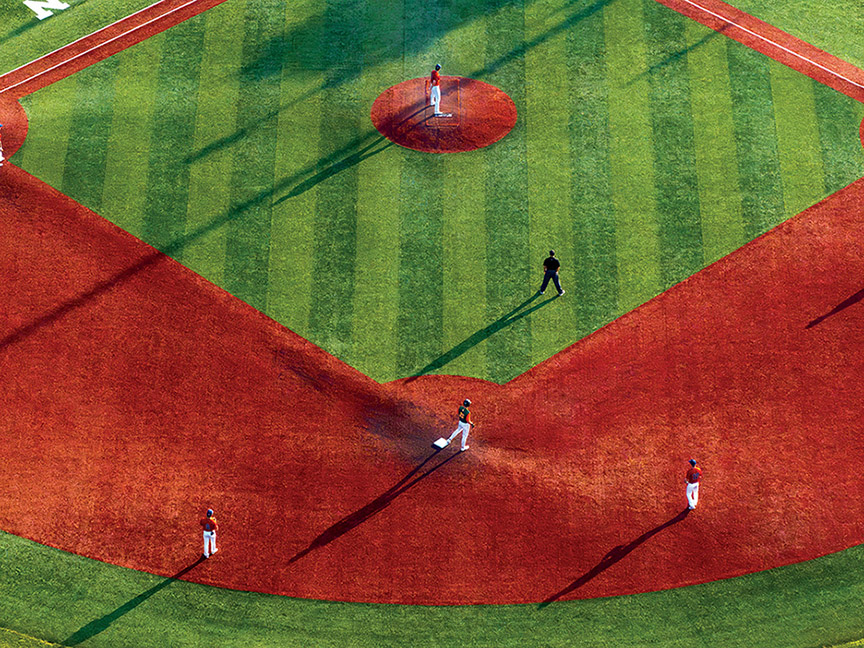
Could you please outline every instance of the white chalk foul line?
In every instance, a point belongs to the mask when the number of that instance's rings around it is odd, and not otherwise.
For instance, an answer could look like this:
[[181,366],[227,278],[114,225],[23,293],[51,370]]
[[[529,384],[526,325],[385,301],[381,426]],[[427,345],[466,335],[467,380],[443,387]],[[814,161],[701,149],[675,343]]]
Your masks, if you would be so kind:
[[20,70],[51,56],[64,49],[89,38],[96,34],[133,17],[149,10],[165,2],[165,0],[160,0],[134,13],[124,17],[116,21],[61,47],[49,53],[39,57],[12,70],[0,76],[5,76],[10,75]]
[[[34,80],[41,76],[70,63],[119,39],[124,38],[133,33],[188,7],[199,3],[204,0],[189,0],[188,2],[147,21],[108,40],[100,43],[82,52],[51,67],[36,73],[19,82],[0,90],[1,95]],[[16,69],[8,74],[32,64],[55,53],[110,27],[165,2],[161,0],[160,1],[113,23],[58,49]]]
[[741,25],[728,18],[705,7],[692,0],[680,0],[687,4],[715,17],[723,21],[784,51],[816,67],[821,69],[842,80],[861,89],[864,89],[864,85],[857,82],[832,69],[820,64],[815,61],[768,38]]

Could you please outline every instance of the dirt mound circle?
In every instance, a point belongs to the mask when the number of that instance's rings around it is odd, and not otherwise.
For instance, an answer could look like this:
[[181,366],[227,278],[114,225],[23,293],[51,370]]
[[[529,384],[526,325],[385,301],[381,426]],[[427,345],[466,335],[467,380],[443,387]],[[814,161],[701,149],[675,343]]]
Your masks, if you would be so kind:
[[429,100],[429,80],[425,78],[412,79],[388,88],[374,101],[371,112],[371,119],[377,130],[386,138],[404,147],[423,152],[440,153],[466,152],[487,146],[505,137],[514,127],[517,117],[516,107],[511,98],[498,88],[480,81],[463,77],[441,76],[441,115],[435,115]]

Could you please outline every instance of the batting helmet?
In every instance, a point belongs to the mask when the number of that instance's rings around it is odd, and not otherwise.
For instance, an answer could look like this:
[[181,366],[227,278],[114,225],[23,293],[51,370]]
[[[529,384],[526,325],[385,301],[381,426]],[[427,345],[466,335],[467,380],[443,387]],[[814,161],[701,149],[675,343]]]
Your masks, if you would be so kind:
[[441,69],[441,65],[440,64],[436,64],[435,66],[435,70],[439,70]]
[[466,407],[471,405],[471,401],[469,399],[465,399],[463,402],[463,405],[466,406]]
[[207,512],[207,517],[212,517],[214,513],[215,512],[211,509],[208,509]]

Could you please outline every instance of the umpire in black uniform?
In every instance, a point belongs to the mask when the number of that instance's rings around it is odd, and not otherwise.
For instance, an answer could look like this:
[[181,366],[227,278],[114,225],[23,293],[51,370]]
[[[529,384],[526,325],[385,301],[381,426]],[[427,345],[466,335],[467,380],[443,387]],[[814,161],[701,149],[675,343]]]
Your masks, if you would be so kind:
[[552,279],[557,290],[559,296],[565,295],[565,291],[561,287],[558,274],[560,263],[556,257],[554,250],[550,250],[548,258],[544,260],[543,264],[544,270],[544,278],[540,289],[539,294],[543,295],[551,278]]

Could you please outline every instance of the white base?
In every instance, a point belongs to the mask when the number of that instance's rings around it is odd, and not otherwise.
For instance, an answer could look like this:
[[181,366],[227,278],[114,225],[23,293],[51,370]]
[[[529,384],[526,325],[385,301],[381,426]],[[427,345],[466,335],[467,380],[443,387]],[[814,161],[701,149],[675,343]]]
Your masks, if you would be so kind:
[[437,440],[433,443],[433,447],[440,449],[442,449],[449,445],[449,443],[446,439],[442,437]]

